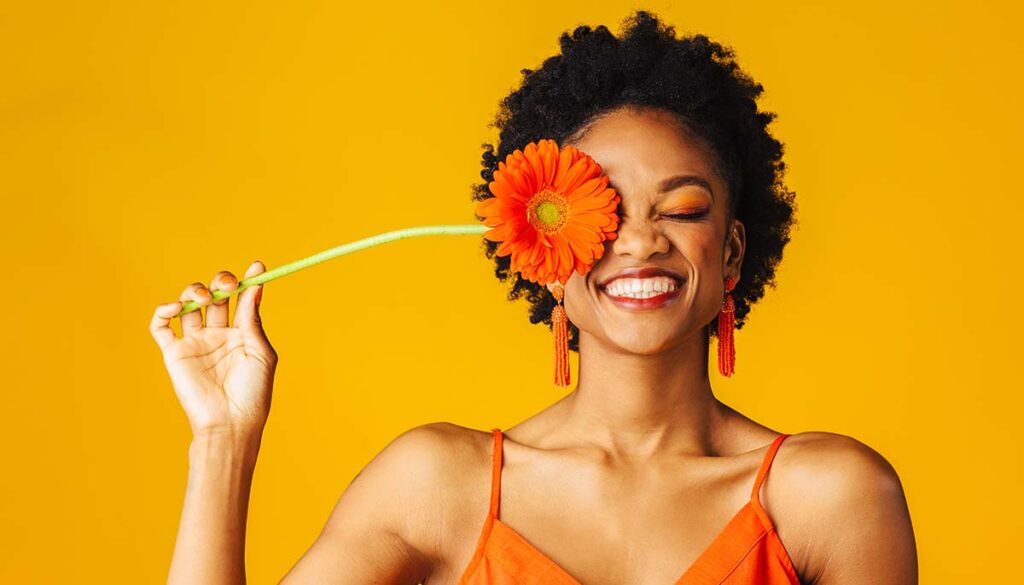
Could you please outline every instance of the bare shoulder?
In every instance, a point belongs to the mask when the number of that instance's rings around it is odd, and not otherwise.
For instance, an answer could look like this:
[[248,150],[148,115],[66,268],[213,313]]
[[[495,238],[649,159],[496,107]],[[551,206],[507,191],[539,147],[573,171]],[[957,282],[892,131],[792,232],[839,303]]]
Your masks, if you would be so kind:
[[486,477],[486,461],[490,455],[491,433],[443,421],[423,424],[406,430],[390,442],[363,471],[377,475],[375,483],[391,486],[390,491],[406,503],[401,506],[403,514],[414,513],[412,518],[407,517],[408,537],[432,548],[439,540],[433,531],[440,524],[438,520],[463,503],[474,485],[481,491],[487,488],[478,481],[470,481],[477,476]]
[[[417,479],[421,487],[442,485],[451,476],[452,466],[471,462],[473,458],[479,451],[483,432],[448,422],[441,421],[422,424],[400,433],[391,440],[360,474],[368,471],[373,467],[380,467],[380,478],[389,483],[394,482],[396,486],[409,486],[409,479]],[[396,481],[404,478],[404,482]]]
[[433,422],[413,427],[395,436],[357,474],[343,492],[316,542],[288,575],[288,583],[322,579],[326,575],[344,575],[353,582],[418,583],[425,581],[448,558],[447,535],[465,505],[467,492],[479,486],[465,480],[467,474],[482,474],[481,459],[485,456],[488,433],[445,422]]
[[917,583],[916,547],[906,498],[898,472],[885,456],[858,439],[839,433],[812,431],[793,434],[785,440],[776,457],[771,473],[778,478],[772,494],[779,506],[779,534],[791,549],[798,571],[807,583],[822,585],[859,582],[903,584]]
[[445,582],[457,576],[472,557],[473,549],[466,546],[476,542],[488,510],[493,437],[490,431],[474,429],[447,422],[435,422],[414,427],[396,438],[388,448],[397,475],[392,480],[406,485],[401,496],[406,499],[405,510],[416,510],[407,520],[408,541],[430,559],[432,575]]
[[829,504],[828,498],[851,496],[868,490],[875,495],[902,493],[902,489],[897,471],[882,454],[858,439],[842,434],[820,431],[810,431],[794,434],[786,439],[779,453],[779,460],[786,459],[786,474],[806,481],[805,485],[814,487],[818,497],[823,499],[822,503]]
[[[388,468],[393,480],[416,480],[420,492],[425,488],[442,488],[449,493],[466,482],[458,481],[468,472],[479,472],[490,454],[492,439],[491,433],[443,421],[423,424],[412,428],[399,435],[386,446],[379,456],[389,462]],[[428,490],[432,494],[438,494],[440,490]]]

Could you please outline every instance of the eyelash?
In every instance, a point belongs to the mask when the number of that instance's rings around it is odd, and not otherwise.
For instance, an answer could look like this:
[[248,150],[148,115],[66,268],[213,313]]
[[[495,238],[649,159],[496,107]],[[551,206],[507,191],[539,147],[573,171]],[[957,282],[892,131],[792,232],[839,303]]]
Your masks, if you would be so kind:
[[685,214],[668,214],[663,217],[666,217],[675,219],[690,220],[699,219],[707,215],[710,212],[707,209],[699,211]]

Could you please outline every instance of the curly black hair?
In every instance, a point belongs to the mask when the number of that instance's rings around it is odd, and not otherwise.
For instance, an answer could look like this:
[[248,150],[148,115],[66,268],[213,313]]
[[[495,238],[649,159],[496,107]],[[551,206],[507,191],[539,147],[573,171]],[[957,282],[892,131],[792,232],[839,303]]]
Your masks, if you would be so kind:
[[[777,114],[758,110],[756,100],[764,88],[741,70],[734,58],[734,51],[700,34],[678,38],[674,29],[646,10],[638,10],[624,20],[619,38],[602,25],[592,28],[584,24],[560,36],[561,54],[547,58],[538,70],[522,69],[522,85],[502,100],[499,112],[490,126],[500,130],[498,147],[484,143],[481,176],[485,182],[473,186],[473,201],[493,197],[488,188],[499,163],[515,150],[545,137],[561,144],[576,137],[603,114],[619,108],[652,108],[672,113],[687,130],[711,150],[718,171],[729,187],[729,223],[734,217],[744,223],[747,241],[740,281],[732,292],[735,303],[735,328],[741,328],[752,304],[763,296],[766,286],[775,287],[775,272],[795,221],[795,194],[784,185],[783,144],[770,134],[767,127]],[[498,243],[483,239],[484,253],[496,262],[495,275],[503,282],[512,279],[508,299],[528,298],[531,323],[551,323],[550,313],[556,301],[546,288],[510,271],[510,256],[495,256]],[[569,322],[569,349],[578,352],[579,329]],[[708,339],[717,329],[717,318],[705,328]]]

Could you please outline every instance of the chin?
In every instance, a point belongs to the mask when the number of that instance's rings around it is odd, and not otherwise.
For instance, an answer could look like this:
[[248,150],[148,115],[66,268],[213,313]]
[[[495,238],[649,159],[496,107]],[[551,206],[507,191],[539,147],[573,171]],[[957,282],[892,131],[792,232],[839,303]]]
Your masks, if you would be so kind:
[[617,335],[609,338],[605,341],[620,352],[638,355],[654,355],[665,351],[679,344],[683,340],[672,337],[662,337],[639,333],[631,336]]

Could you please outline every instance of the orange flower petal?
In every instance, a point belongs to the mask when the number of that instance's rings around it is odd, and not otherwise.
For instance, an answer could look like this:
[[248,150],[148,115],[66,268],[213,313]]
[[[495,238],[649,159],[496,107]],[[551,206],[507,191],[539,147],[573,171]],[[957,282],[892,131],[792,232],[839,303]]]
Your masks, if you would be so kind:
[[539,190],[546,181],[546,174],[544,161],[545,153],[541,149],[547,150],[546,146],[539,147],[534,143],[530,143],[524,150],[524,154],[530,167],[529,172],[531,176],[535,179],[535,188]]
[[603,227],[611,224],[612,220],[605,214],[586,211],[583,211],[578,213],[574,213],[572,216],[573,221],[585,223],[595,227]]
[[[554,140],[543,139],[516,150],[500,162],[488,187],[493,197],[479,201],[475,210],[489,230],[483,233],[486,239],[500,243],[495,252],[499,256],[511,256],[509,268],[523,278],[542,285],[556,280],[565,283],[574,271],[583,276],[604,253],[604,241],[614,239],[619,222],[615,212],[620,199],[613,189],[607,187],[608,180],[597,163],[591,157],[571,146],[560,149]],[[526,215],[540,203],[535,197],[543,197],[540,201],[557,202],[562,219],[538,221]]]
[[559,235],[553,239],[554,246],[559,264],[560,274],[571,272],[575,264],[576,257],[573,255],[569,245],[564,236]]
[[515,187],[502,171],[495,171],[494,175],[495,179],[488,184],[488,188],[493,195],[498,198],[512,198],[524,202],[529,199],[530,193],[522,192],[517,191]]
[[586,181],[567,194],[569,201],[574,203],[580,200],[595,198],[594,196],[599,194],[607,182],[607,177],[597,177]]
[[583,243],[599,243],[601,240],[600,231],[587,224],[571,220],[562,228],[568,239],[577,240]]
[[554,187],[562,193],[569,193],[576,189],[583,181],[590,177],[587,176],[588,166],[585,160],[579,160],[574,162],[561,178],[561,180]]
[[543,183],[549,185],[553,185],[555,172],[557,168],[559,158],[559,154],[557,144],[552,140],[543,141],[547,147],[542,149],[542,161],[544,166],[543,173]]
[[618,199],[609,200],[595,197],[591,197],[576,201],[571,204],[569,213],[570,217],[585,212],[592,212],[599,213],[603,215],[609,215],[613,214],[618,205]]

